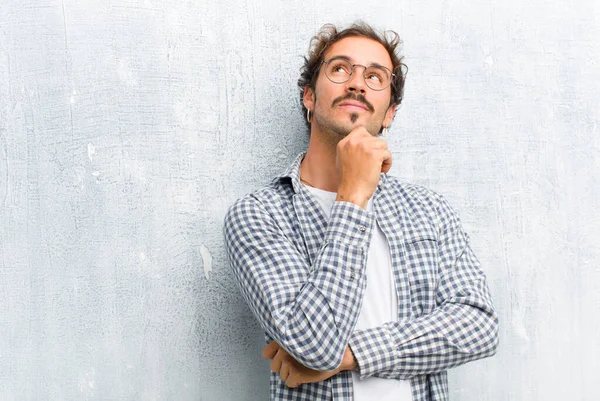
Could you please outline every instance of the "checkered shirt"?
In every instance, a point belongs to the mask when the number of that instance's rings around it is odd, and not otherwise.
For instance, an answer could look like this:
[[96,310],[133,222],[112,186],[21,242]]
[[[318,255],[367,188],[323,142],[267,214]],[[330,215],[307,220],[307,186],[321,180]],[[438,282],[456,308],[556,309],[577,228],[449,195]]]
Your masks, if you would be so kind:
[[[321,371],[335,370],[341,363],[345,348],[349,345],[358,363],[360,376],[410,380],[414,401],[448,401],[447,369],[473,360],[494,355],[498,341],[498,322],[483,272],[469,245],[469,238],[453,210],[439,194],[419,186],[403,183],[383,173],[373,199],[374,208],[372,214],[349,202],[335,202],[328,221],[318,202],[299,181],[300,154],[285,173],[263,188],[238,200],[226,214],[224,232],[228,258],[244,298],[264,330],[267,342],[275,340],[303,365]],[[355,330],[367,279],[365,272],[369,245],[376,221],[388,239],[398,300],[398,318],[375,328]],[[287,387],[275,372],[270,374],[271,400],[353,400],[352,376],[347,370],[321,382],[302,385],[294,389]]]

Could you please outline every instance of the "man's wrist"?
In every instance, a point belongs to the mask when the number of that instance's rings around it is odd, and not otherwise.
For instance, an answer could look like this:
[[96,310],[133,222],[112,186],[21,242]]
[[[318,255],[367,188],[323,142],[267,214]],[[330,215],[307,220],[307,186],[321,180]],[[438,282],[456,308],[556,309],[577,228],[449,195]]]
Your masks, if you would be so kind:
[[366,210],[368,203],[369,197],[355,193],[347,193],[344,191],[338,191],[336,198],[336,201],[350,202],[360,207],[365,210]]
[[358,368],[358,364],[350,347],[348,346],[347,345],[343,358],[342,363],[340,367],[340,371],[349,370],[354,370]]

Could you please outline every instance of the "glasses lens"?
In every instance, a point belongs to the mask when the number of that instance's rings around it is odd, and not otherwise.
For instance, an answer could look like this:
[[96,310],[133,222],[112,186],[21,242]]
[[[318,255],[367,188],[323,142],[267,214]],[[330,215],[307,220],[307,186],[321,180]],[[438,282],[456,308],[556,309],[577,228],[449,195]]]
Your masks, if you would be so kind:
[[391,80],[391,74],[389,70],[383,67],[376,66],[372,66],[367,68],[364,72],[364,76],[366,84],[373,90],[382,90],[386,88],[390,84]]
[[333,59],[328,62],[326,66],[326,75],[332,82],[337,83],[341,83],[346,82],[349,78],[352,72],[352,65],[348,62],[344,60],[338,59]]

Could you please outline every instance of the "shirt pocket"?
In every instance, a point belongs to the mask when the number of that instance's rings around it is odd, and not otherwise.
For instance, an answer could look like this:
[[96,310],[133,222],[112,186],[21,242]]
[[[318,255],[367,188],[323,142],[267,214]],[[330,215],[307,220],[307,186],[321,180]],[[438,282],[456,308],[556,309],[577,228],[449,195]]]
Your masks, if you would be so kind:
[[413,312],[417,317],[429,313],[435,308],[436,290],[438,275],[439,254],[437,239],[432,236],[421,236],[411,239],[404,243],[404,251],[406,271],[409,280],[411,303]]

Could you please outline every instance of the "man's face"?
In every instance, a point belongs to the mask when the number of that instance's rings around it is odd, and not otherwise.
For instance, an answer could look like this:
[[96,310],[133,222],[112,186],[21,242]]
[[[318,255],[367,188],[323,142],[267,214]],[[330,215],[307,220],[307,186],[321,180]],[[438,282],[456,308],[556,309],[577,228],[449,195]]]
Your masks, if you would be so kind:
[[[364,68],[357,65],[354,73],[347,82],[340,84],[330,81],[325,74],[326,65],[322,64],[314,91],[308,88],[304,92],[304,105],[313,112],[312,128],[336,134],[338,140],[345,136],[356,127],[363,126],[373,135],[377,135],[382,126],[387,126],[391,123],[394,113],[394,106],[390,106],[391,87],[378,91],[373,90],[367,86],[363,77]],[[359,64],[367,67],[373,64],[378,64],[393,70],[392,62],[386,49],[379,43],[371,39],[363,37],[347,37],[333,44],[323,56],[326,61],[336,57],[343,57],[348,59],[351,64]]]

